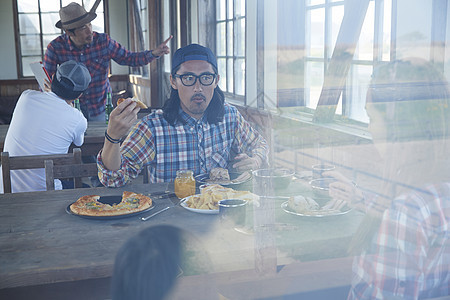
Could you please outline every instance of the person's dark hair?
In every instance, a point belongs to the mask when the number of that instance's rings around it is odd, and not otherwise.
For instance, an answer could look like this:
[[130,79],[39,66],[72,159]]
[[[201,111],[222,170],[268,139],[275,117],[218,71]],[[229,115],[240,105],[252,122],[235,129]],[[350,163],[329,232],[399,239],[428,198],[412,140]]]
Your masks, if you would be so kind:
[[[215,124],[223,120],[225,112],[224,105],[225,97],[223,92],[218,85],[214,91],[212,99],[205,112],[207,122],[211,124]],[[179,117],[180,100],[179,96],[178,91],[171,87],[171,91],[170,96],[166,101],[163,106],[163,117],[173,126]],[[178,71],[179,67],[174,69],[172,73],[172,77]],[[217,75],[217,71],[213,66],[214,71]]]
[[160,225],[147,228],[128,240],[119,250],[116,256],[113,275],[111,283],[111,294],[113,300],[126,300],[130,299],[137,300],[152,299],[157,300],[164,299],[172,288],[180,271],[182,252],[182,239],[183,232],[179,228],[167,225]]

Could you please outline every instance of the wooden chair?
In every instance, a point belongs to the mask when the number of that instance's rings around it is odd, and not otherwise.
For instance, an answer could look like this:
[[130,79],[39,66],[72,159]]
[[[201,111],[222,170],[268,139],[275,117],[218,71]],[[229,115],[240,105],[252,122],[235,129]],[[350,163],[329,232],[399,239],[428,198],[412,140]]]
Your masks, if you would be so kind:
[[1,152],[1,159],[3,182],[3,187],[4,193],[11,193],[11,179],[10,174],[11,170],[30,169],[45,168],[44,161],[47,160],[52,160],[55,165],[72,164],[82,164],[81,152],[81,148],[74,148],[72,153],[62,154],[35,155],[29,156],[12,156],[10,157],[8,152]]
[[55,190],[54,181],[55,178],[60,179],[66,179],[70,178],[74,180],[74,188],[79,188],[83,187],[82,178],[85,177],[98,176],[98,171],[96,163],[84,163],[65,165],[55,165],[53,160],[45,160],[44,164],[45,168],[46,184],[47,190]]

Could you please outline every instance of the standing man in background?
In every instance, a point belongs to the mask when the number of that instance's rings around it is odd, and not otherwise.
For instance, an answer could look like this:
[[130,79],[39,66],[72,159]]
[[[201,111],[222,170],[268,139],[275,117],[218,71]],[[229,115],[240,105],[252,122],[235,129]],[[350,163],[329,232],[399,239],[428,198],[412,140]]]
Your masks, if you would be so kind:
[[60,19],[55,26],[65,31],[65,33],[50,42],[47,48],[44,59],[44,65],[51,78],[55,72],[57,66],[68,60],[74,60],[82,63],[86,65],[92,77],[92,81],[87,90],[80,98],[80,104],[82,112],[89,121],[105,121],[105,103],[107,94],[111,89],[108,77],[110,60],[112,59],[120,65],[126,65],[136,67],[145,65],[165,54],[170,53],[167,44],[172,37],[172,35],[154,50],[148,50],[140,52],[131,52],[127,50],[117,42],[104,33],[93,32],[91,22],[97,16],[95,12],[100,0],[97,0],[91,10],[88,13],[85,8],[73,2],[59,10]]

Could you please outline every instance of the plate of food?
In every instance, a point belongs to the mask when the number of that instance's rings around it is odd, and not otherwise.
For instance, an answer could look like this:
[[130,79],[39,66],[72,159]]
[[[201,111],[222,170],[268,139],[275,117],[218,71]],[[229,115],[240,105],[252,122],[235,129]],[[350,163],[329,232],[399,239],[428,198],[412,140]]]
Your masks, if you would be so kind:
[[208,202],[204,207],[203,205],[199,203],[200,195],[200,194],[196,195],[189,196],[183,199],[180,204],[182,207],[190,211],[203,214],[218,214],[219,210],[218,209],[218,204],[216,209],[215,206],[212,202],[209,203],[211,206],[208,205]]
[[67,206],[66,211],[67,213],[81,217],[91,219],[107,220],[111,219],[115,219],[133,216],[152,210],[154,206],[151,198],[144,195],[126,191],[125,190],[121,196],[110,196],[88,195],[81,197],[76,201]]
[[229,186],[238,185],[247,182],[253,178],[250,172],[246,171],[242,173],[234,172],[230,172],[226,169],[220,168],[213,168],[209,174],[202,174],[195,176],[195,180],[200,184],[219,184],[223,186]]
[[219,210],[218,201],[225,199],[241,199],[249,201],[257,201],[258,196],[248,191],[239,191],[216,184],[210,184],[212,185],[207,185],[202,189],[200,194],[189,196],[181,200],[180,205],[184,208],[193,212],[205,214],[218,214]]
[[330,209],[320,205],[312,198],[299,195],[300,196],[296,196],[290,197],[288,201],[286,201],[281,204],[281,208],[287,213],[299,216],[310,217],[324,217],[337,216],[346,214],[352,210],[346,206],[340,209]]

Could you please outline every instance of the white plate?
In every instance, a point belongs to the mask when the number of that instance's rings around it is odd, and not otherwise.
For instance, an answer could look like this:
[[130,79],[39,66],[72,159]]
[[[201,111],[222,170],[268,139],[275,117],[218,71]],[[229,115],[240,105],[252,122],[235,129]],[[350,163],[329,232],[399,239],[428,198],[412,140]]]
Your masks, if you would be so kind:
[[185,198],[182,199],[180,205],[181,206],[186,209],[193,212],[204,214],[218,214],[219,212],[219,210],[212,210],[189,208],[191,207],[187,206],[186,201],[187,201],[192,197],[197,196],[199,195],[192,195],[194,196],[189,196]]
[[350,209],[345,210],[341,211],[338,211],[326,213],[326,211],[321,212],[320,210],[314,211],[310,211],[312,212],[311,214],[307,213],[300,213],[295,211],[288,206],[288,201],[286,201],[281,204],[281,208],[287,213],[300,216],[308,217],[312,217],[316,218],[325,217],[337,216],[341,215],[346,214],[352,210]]

